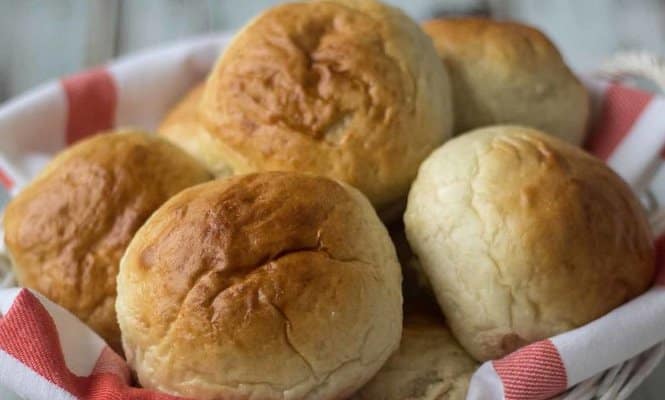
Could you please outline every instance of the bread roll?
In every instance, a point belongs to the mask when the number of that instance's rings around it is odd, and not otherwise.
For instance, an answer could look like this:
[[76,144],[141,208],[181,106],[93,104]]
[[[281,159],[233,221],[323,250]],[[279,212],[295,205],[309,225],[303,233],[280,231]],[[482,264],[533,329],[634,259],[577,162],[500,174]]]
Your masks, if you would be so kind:
[[589,97],[584,87],[566,65],[557,49],[543,33],[529,26],[511,22],[503,22],[480,18],[435,19],[425,23],[422,27],[432,38],[439,54],[449,71],[455,107],[455,132],[459,133],[483,126],[506,123],[531,126],[542,130],[574,144],[579,144],[583,141],[590,113]]
[[184,191],[163,205],[136,234],[123,259],[118,280],[117,309],[125,353],[142,386],[198,400],[228,399],[339,399],[349,395],[370,379],[399,344],[402,322],[400,270],[390,238],[367,199],[355,189],[321,177],[277,172],[237,176],[211,182]]
[[654,271],[654,256],[649,226],[639,203],[625,183],[598,159],[571,145],[532,129],[514,126],[496,126],[473,131],[450,141],[436,151],[423,163],[409,196],[405,220],[407,238],[421,262],[452,330],[463,346],[479,361],[498,358],[522,346],[583,325],[642,293],[650,286]]
[[19,285],[35,289],[69,310],[85,322],[116,349],[120,349],[120,333],[115,314],[116,277],[120,258],[133,235],[151,213],[172,195],[184,188],[211,178],[199,163],[168,142],[139,132],[128,132],[120,134],[101,134],[80,142],[57,155],[39,176],[19,193],[7,206],[4,216],[5,240]]
[[328,0],[284,4],[271,9],[256,18],[237,35],[216,64],[206,84],[201,106],[201,119],[215,139],[214,145],[201,146],[202,159],[224,159],[236,173],[272,170],[305,172],[334,178],[349,183],[362,191],[381,212],[403,202],[421,161],[451,134],[452,116],[448,78],[430,40],[412,20],[396,9],[372,0]]
[[223,177],[231,175],[232,171],[229,165],[220,157],[211,157],[212,154],[205,150],[210,146],[214,146],[213,139],[199,121],[198,113],[200,101],[203,93],[204,84],[200,83],[188,92],[168,113],[162,122],[157,132],[165,138],[183,149],[197,159],[218,177]]
[[464,350],[450,333],[443,320],[442,316],[420,311],[411,314],[406,312],[401,342],[399,348],[388,360],[384,366],[352,399],[361,400],[465,400],[469,382],[478,365]]

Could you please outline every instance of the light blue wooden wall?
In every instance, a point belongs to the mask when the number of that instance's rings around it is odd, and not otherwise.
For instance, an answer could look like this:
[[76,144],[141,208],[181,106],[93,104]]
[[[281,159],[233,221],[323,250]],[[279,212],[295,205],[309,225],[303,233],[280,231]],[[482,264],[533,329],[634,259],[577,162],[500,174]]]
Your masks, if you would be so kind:
[[[23,91],[43,81],[101,63],[123,54],[205,32],[236,29],[261,10],[284,0],[0,0],[0,101]],[[423,19],[445,13],[489,12],[504,18],[520,19],[541,27],[559,44],[570,63],[578,69],[589,70],[618,49],[643,48],[665,55],[665,2],[660,0],[387,0],[393,4],[399,6],[416,19]]]
[[[206,32],[236,29],[261,10],[285,0],[0,0],[0,102],[46,80],[102,63],[117,56],[163,43]],[[519,19],[537,25],[548,33],[562,49],[567,59],[578,70],[590,70],[616,50],[642,48],[665,55],[665,2],[660,0],[387,0],[393,4],[399,6],[416,19],[423,19],[445,13],[491,12],[503,18]]]
[[[264,8],[284,1],[276,0],[5,0],[0,0],[0,101],[24,91],[43,81],[98,64],[123,54],[205,32],[237,29]],[[455,9],[489,8],[483,0],[394,0],[391,2],[403,6],[414,17],[423,18],[440,10]]]

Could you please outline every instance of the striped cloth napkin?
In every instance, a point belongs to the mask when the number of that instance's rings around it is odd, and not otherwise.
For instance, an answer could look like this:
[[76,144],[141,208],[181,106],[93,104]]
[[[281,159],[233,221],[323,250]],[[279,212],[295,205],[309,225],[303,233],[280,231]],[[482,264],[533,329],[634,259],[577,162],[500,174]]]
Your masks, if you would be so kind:
[[[60,149],[92,133],[117,126],[132,126],[153,129],[167,110],[195,83],[203,78],[228,40],[228,36],[203,38],[124,59],[106,67],[93,70],[45,85],[3,106],[0,110],[0,184],[13,196]],[[30,400],[101,399],[166,400],[174,397],[133,387],[127,365],[95,334],[69,313],[31,290],[13,288],[0,290],[0,386]],[[502,359],[484,363],[472,378],[468,398],[474,400],[525,400],[546,399],[640,353],[665,340],[665,277],[660,273],[655,284],[648,292],[601,318],[580,328],[526,347]],[[648,93],[613,83],[590,80],[585,82],[593,95],[595,113],[594,122],[586,148],[609,164],[638,192],[643,191],[662,160],[665,141],[665,99]],[[665,263],[665,240],[664,236],[655,241],[660,251],[659,266]]]

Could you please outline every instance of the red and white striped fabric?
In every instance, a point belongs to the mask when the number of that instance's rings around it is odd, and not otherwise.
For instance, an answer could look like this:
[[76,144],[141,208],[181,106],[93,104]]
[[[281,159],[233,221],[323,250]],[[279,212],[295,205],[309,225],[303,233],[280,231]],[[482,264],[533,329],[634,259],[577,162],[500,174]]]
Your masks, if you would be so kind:
[[41,86],[0,107],[0,184],[13,194],[35,175],[56,152],[79,139],[102,130],[120,126],[130,126],[154,129],[167,110],[195,83],[202,80],[211,67],[220,51],[228,41],[228,35],[207,37],[182,43],[166,48],[140,53],[102,68],[98,68]]
[[[2,315],[0,322],[0,384],[25,399],[62,400],[85,399],[90,400],[177,400],[177,397],[132,387],[129,369],[123,359],[112,350],[84,324],[71,314],[42,296],[27,289],[2,289],[0,296],[0,308]],[[1,398],[8,400],[9,393]]]
[[[227,36],[205,38],[142,54],[38,88],[0,108],[0,184],[13,194],[41,169],[49,158],[65,146],[95,132],[117,126],[135,126],[153,129],[167,109],[207,72],[227,41]],[[35,293],[24,289],[0,289],[0,385],[24,398],[33,400],[110,399],[160,400],[174,397],[132,387],[128,367],[93,332],[67,312]],[[530,345],[502,359],[484,363],[472,378],[468,398],[474,400],[519,400],[546,399],[640,353],[665,340],[665,274],[661,272],[654,287],[645,294],[596,321],[573,331]],[[586,148],[606,161],[636,190],[643,189],[662,160],[665,141],[665,100],[660,97],[616,84],[588,80],[587,85],[595,97],[596,113]],[[659,266],[665,265],[665,236],[656,241],[660,253]],[[1,398],[8,398],[0,388]]]

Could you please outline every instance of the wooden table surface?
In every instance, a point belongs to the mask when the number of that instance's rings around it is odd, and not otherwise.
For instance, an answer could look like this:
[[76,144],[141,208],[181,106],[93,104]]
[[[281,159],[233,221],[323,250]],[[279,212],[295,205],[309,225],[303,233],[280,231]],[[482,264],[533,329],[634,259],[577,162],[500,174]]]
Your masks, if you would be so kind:
[[[0,0],[0,102],[18,94],[42,82],[105,62],[121,55],[205,32],[236,29],[263,8],[284,1],[272,0],[38,0]],[[406,0],[388,0],[419,20],[438,15],[463,14],[491,15],[524,21],[542,28],[561,49],[567,61],[578,71],[591,71],[617,51],[643,49],[665,56],[665,1],[658,0]],[[635,400],[653,400],[665,398],[665,365],[661,365],[630,399]],[[665,183],[656,189],[665,201]],[[7,195],[0,191],[0,209]]]

